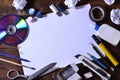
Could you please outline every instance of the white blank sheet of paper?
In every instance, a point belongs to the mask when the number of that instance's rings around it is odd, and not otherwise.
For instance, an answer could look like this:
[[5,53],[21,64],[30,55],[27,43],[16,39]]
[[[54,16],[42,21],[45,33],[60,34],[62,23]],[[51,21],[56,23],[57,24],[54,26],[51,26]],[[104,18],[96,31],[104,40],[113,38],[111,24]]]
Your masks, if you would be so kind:
[[68,15],[64,15],[64,14],[60,17],[53,13],[47,14],[47,16],[42,18],[39,18],[37,22],[33,23],[30,22],[29,17],[26,21],[28,22],[30,29],[30,31],[27,39],[22,44],[18,45],[22,47],[18,50],[23,53],[19,55],[23,58],[29,59],[32,62],[22,62],[23,65],[31,66],[36,68],[36,70],[26,69],[28,68],[23,68],[26,75],[29,75],[35,72],[48,64],[52,62],[57,62],[57,64],[56,66],[60,67],[64,67],[71,63],[79,63],[79,62],[74,56],[79,53],[84,55],[87,56],[86,52],[87,53],[88,52],[96,56],[97,57],[99,57],[96,53],[91,47],[89,43],[89,42],[94,43],[95,43],[91,36],[96,31],[92,28],[94,27],[90,27],[90,23],[92,22],[89,18],[89,12],[90,6],[88,3],[87,5],[79,7],[76,9],[74,8],[68,9],[69,14]]

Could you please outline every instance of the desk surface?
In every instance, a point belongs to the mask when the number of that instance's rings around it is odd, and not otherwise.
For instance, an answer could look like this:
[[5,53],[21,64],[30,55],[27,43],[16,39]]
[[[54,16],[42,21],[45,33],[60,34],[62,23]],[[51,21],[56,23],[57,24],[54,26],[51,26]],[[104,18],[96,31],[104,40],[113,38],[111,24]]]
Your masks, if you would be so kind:
[[[103,0],[81,0],[81,2],[77,4],[79,5],[83,5],[89,3],[92,5],[90,6],[96,6],[96,5],[105,7],[106,12],[108,13],[105,21],[104,21],[98,24],[106,23],[109,24],[115,28],[119,30],[120,30],[120,28],[119,28],[120,26],[114,25],[116,24],[114,24],[110,21],[109,14],[111,9],[120,8],[119,0],[116,0],[116,3],[114,5],[110,6],[106,5]],[[48,6],[52,3],[56,3],[61,2],[62,4],[64,0],[27,0],[28,2],[28,4],[26,8],[27,10],[27,8],[32,6],[36,8],[37,9],[38,9],[44,13],[50,13],[51,11]],[[17,14],[17,10],[16,12],[15,8],[12,7],[12,1],[14,0],[0,0],[0,17],[1,17],[7,14]],[[23,70],[22,67],[20,67],[13,65],[0,61],[0,79],[3,80],[9,80],[6,76],[6,72],[10,69],[16,69],[22,74],[23,74]],[[1,52],[5,52],[19,57],[18,47],[16,46],[8,46],[1,44],[0,45],[0,50]],[[116,59],[120,62],[120,53],[119,55],[120,51],[120,44],[119,44],[115,47],[111,45],[104,41],[103,41],[107,48],[112,52]],[[46,76],[41,79],[42,80],[58,80],[54,78],[55,79],[51,79],[57,74],[57,71],[53,73]],[[113,72],[114,76],[115,74],[116,80],[120,80],[120,76],[119,78],[120,72],[120,68],[118,68]],[[2,58],[7,59],[11,61],[18,62],[16,63],[20,63],[22,62],[18,61],[4,57],[0,56]],[[23,16],[25,19],[28,16],[26,12],[24,10],[23,13],[20,15]],[[102,80],[100,79],[99,78],[99,77],[95,75],[97,77],[95,77],[90,80]],[[80,65],[78,66],[82,69],[84,69],[86,68],[82,66],[84,65]],[[21,80],[25,80],[23,79],[18,79]]]

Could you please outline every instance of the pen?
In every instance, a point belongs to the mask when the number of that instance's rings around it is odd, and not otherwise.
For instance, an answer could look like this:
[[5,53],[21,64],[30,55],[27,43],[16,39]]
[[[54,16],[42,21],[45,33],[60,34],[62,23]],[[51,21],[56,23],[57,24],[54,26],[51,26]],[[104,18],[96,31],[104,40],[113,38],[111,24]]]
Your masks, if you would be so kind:
[[96,57],[89,53],[87,53],[97,64],[106,70],[107,70],[107,67],[96,58]]
[[31,62],[29,60],[17,57],[3,52],[0,52],[0,55],[14,59],[19,60],[20,60],[27,62]]
[[105,57],[101,51],[92,43],[90,43],[90,44],[95,51],[97,52],[100,57],[104,58]]
[[81,62],[90,69],[94,72],[99,76],[103,79],[101,80],[109,80],[111,76],[109,73],[94,63],[88,58],[82,55],[78,54],[75,56],[79,61],[80,59],[80,63]]
[[117,66],[119,63],[114,57],[108,50],[101,41],[97,36],[93,34],[92,37],[98,45],[99,47],[105,54],[108,58],[113,64],[115,66]]
[[108,59],[106,59],[104,55],[102,53],[94,44],[90,43],[90,44],[92,47],[98,54],[104,61],[104,63],[107,67],[107,68],[112,70],[113,72],[114,70],[114,69],[111,65],[111,64]]

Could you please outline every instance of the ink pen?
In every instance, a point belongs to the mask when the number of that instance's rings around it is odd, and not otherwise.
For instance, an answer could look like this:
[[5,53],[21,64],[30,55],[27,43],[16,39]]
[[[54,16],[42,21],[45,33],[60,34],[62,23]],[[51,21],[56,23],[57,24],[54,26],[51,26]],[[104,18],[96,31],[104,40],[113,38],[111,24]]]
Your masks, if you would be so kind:
[[105,53],[106,57],[108,57],[108,58],[112,63],[114,66],[118,66],[119,64],[119,63],[114,57],[108,50],[101,41],[100,38],[99,38],[95,35],[93,33],[92,37],[98,45],[101,50]]
[[104,55],[103,54],[97,47],[97,45],[96,47],[93,43],[89,43],[92,47],[97,53],[100,57],[104,58],[106,56]]
[[27,62],[31,62],[29,60],[17,57],[3,52],[0,52],[0,55],[14,59],[19,60],[20,60]]
[[109,80],[111,77],[111,75],[106,71],[94,63],[89,59],[86,57],[82,55],[79,54],[75,56],[79,61],[80,59],[80,63],[81,62],[90,69],[94,72],[100,77],[103,79],[101,80]]
[[108,59],[106,59],[102,52],[98,49],[100,48],[98,48],[92,43],[89,44],[92,46],[92,47],[98,54],[104,61],[104,63],[107,67],[109,69],[113,71],[114,71],[114,69],[111,65],[111,64]]
[[94,56],[92,54],[88,53],[87,53],[99,66],[104,69],[107,70],[107,67]]

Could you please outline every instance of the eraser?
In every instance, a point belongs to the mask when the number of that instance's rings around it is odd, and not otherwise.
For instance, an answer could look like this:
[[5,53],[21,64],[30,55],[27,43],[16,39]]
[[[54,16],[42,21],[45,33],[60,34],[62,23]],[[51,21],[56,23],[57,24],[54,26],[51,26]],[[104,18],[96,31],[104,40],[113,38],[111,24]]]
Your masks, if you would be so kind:
[[84,77],[87,79],[93,77],[92,73],[90,72],[88,72],[84,74]]

